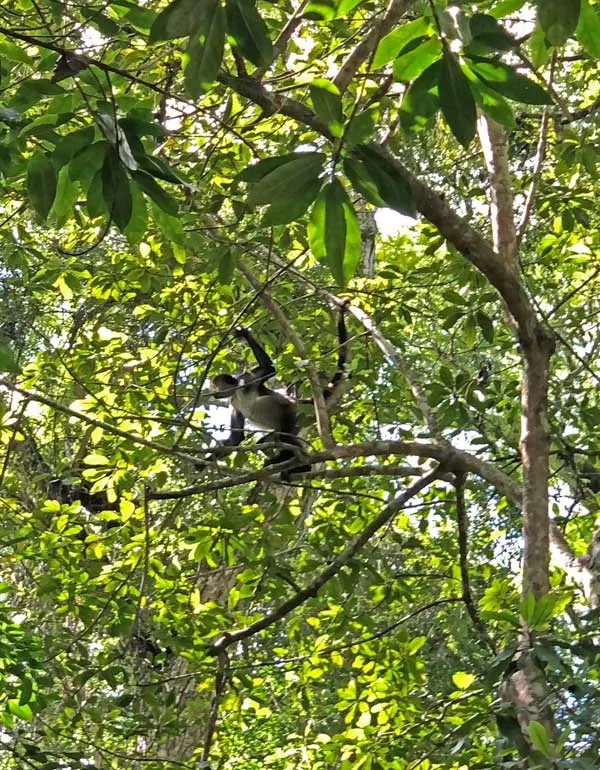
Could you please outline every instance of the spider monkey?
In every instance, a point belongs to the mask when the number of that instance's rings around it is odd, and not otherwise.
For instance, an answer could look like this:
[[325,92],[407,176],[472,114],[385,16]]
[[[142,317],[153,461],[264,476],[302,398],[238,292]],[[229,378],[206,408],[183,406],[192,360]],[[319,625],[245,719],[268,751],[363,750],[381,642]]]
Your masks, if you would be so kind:
[[[271,432],[256,443],[278,440],[289,446],[280,450],[266,465],[281,463],[295,458],[299,460],[298,466],[281,474],[282,480],[289,480],[291,472],[300,473],[310,471],[312,465],[299,462],[304,450],[303,443],[298,436],[300,427],[297,420],[297,403],[312,403],[312,399],[297,400],[266,387],[265,382],[276,374],[276,370],[272,360],[247,327],[238,327],[233,334],[236,338],[245,340],[250,347],[258,365],[255,369],[236,377],[229,374],[219,374],[213,378],[213,397],[217,399],[228,399],[231,406],[230,435],[212,455],[211,459],[227,454],[226,448],[238,446],[245,438],[244,429],[246,419],[250,420],[258,427]],[[350,300],[345,300],[341,306],[337,328],[339,345],[337,367],[331,381],[323,391],[324,400],[331,398],[344,374],[347,355],[348,336],[345,322],[345,312]]]

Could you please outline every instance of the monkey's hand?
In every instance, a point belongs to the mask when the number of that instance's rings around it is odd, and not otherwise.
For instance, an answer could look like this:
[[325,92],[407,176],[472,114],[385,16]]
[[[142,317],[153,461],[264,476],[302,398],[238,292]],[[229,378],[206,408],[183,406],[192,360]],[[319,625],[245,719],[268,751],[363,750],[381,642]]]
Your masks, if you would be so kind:
[[250,335],[250,331],[248,327],[238,326],[233,330],[233,336],[237,339],[247,339]]

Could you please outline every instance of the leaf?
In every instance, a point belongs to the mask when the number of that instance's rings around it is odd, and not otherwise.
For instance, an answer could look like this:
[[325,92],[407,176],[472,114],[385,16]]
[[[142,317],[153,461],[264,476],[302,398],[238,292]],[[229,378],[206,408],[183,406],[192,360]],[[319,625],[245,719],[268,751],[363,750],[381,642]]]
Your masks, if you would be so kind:
[[245,58],[258,67],[265,66],[272,61],[274,54],[273,46],[269,36],[266,24],[258,13],[253,0],[227,0],[226,6],[227,28],[228,33],[234,38],[235,44]]
[[484,85],[484,83],[476,78],[468,80],[477,105],[485,114],[500,124],[510,129],[516,128],[516,121],[514,113],[510,105],[502,95]]
[[357,5],[362,1],[360,0],[311,0],[304,9],[303,18],[318,21],[328,21],[333,19],[342,17],[347,14]]
[[433,63],[439,59],[442,52],[442,45],[438,37],[433,37],[418,46],[418,47],[402,55],[395,60],[393,64],[393,72],[396,79],[400,81],[409,81],[413,80],[419,76]]
[[0,372],[12,373],[16,374],[20,372],[20,368],[12,348],[6,342],[0,342]]
[[497,18],[502,18],[521,9],[524,4],[525,4],[526,0],[502,0],[492,7],[490,14]]
[[[283,164],[278,166],[260,179],[251,189],[247,199],[247,205],[254,206],[273,204],[275,208],[271,224],[280,224],[284,221],[290,221],[304,213],[314,198],[307,200],[307,188],[312,192],[320,181],[320,176],[325,157],[320,153],[297,153]],[[285,218],[285,208],[289,206],[289,218]]]
[[453,674],[452,680],[456,687],[461,690],[467,690],[470,686],[475,680],[475,675],[460,671]]
[[355,145],[364,142],[372,137],[380,113],[376,107],[372,107],[352,117],[347,126],[344,136],[344,146],[350,148]]
[[87,192],[86,207],[89,215],[92,219],[104,215],[107,211],[104,197],[103,186],[103,178],[102,171],[98,170],[94,176]]
[[320,262],[327,264],[339,285],[343,287],[354,274],[360,258],[360,229],[355,212],[341,182],[337,178],[324,186],[316,200],[311,211],[308,227],[308,234],[311,251]]
[[334,136],[338,137],[342,135],[343,131],[343,120],[344,120],[341,96],[339,90],[331,81],[321,78],[312,81],[309,88],[311,100],[316,113],[320,119],[324,122],[331,131]]
[[505,51],[511,50],[518,45],[517,41],[499,24],[496,18],[488,14],[480,13],[475,13],[469,20],[469,24],[473,42],[482,44],[496,50]]
[[73,157],[69,164],[69,175],[72,180],[91,180],[95,172],[101,168],[104,162],[109,146],[106,141],[99,141],[87,147]]
[[492,344],[494,340],[494,328],[492,320],[484,313],[478,310],[475,314],[476,321],[481,331],[483,337],[488,343]]
[[600,58],[600,20],[596,8],[591,6],[588,0],[581,0],[581,9],[576,34],[578,40],[589,55],[595,58]]
[[440,105],[445,118],[453,134],[464,147],[468,146],[474,135],[476,128],[476,110],[475,103],[468,80],[461,68],[456,58],[449,50],[445,50],[443,56],[438,82]]
[[186,90],[192,98],[196,98],[212,83],[216,80],[218,71],[223,57],[225,38],[225,15],[224,10],[219,0],[208,0],[202,4],[203,13],[198,30],[190,39],[187,51],[188,60],[185,69],[185,82]]
[[577,28],[582,0],[538,0],[538,13],[537,17],[547,39],[552,45],[559,46],[564,44]]
[[97,118],[98,122],[102,128],[104,134],[110,145],[115,148],[118,152],[120,159],[127,169],[131,170],[135,170],[139,167],[134,157],[125,133],[121,127],[115,123],[114,116],[104,113],[98,113]]
[[550,52],[552,47],[548,44],[543,31],[539,23],[536,23],[529,39],[528,44],[531,60],[535,68],[543,67],[549,60]]
[[28,677],[24,677],[21,682],[21,691],[19,701],[19,705],[23,706],[30,702],[33,690],[33,680]]
[[276,168],[300,157],[305,157],[308,155],[319,155],[324,160],[324,156],[319,153],[289,153],[282,155],[263,159],[254,164],[246,167],[236,178],[240,181],[255,183],[259,181]]
[[62,227],[72,213],[79,194],[79,185],[70,178],[67,166],[63,166],[58,175],[57,184],[57,188],[54,201],[49,215],[54,219],[57,227]]
[[56,146],[53,153],[53,157],[57,167],[61,167],[70,161],[72,157],[84,148],[91,145],[94,137],[95,130],[93,126],[88,126],[77,131],[74,131],[62,137]]
[[154,42],[189,36],[197,30],[199,14],[203,12],[201,0],[175,0],[157,16],[150,29],[150,41]]
[[387,206],[406,215],[415,216],[416,210],[409,183],[389,161],[368,145],[359,145],[355,151],[355,156],[363,163],[367,173],[377,188],[378,194]]
[[125,236],[130,244],[136,244],[141,241],[146,231],[148,217],[146,203],[143,195],[136,184],[130,187],[132,198],[132,213],[129,222],[124,231]]
[[352,157],[344,158],[343,166],[344,172],[351,183],[354,190],[364,197],[369,202],[378,207],[385,207],[386,203],[380,195],[376,184],[369,174],[367,169],[364,163],[356,158]]
[[102,179],[104,199],[112,219],[118,228],[123,231],[129,222],[132,211],[132,200],[128,177],[115,151],[107,152],[102,169]]
[[406,131],[417,131],[425,127],[428,122],[439,109],[439,101],[437,84],[441,67],[441,59],[426,69],[409,87],[403,98],[399,115],[402,128]]
[[545,756],[551,758],[553,754],[549,736],[543,724],[535,720],[531,720],[528,725],[529,735],[533,746]]
[[376,70],[396,58],[407,44],[415,39],[429,34],[431,30],[431,21],[424,17],[420,17],[412,21],[401,25],[383,37],[378,44],[373,61],[372,69]]
[[57,174],[54,165],[50,159],[46,154],[39,152],[30,157],[27,167],[27,184],[30,202],[42,220],[45,220],[52,206],[55,197],[57,185]]
[[165,212],[173,216],[177,215],[179,208],[177,200],[173,198],[149,175],[140,171],[132,171],[131,176],[143,192],[147,195]]
[[32,718],[32,710],[28,704],[21,705],[17,699],[8,699],[8,709],[10,713],[19,718],[25,721],[30,721]]
[[529,104],[552,104],[552,99],[545,89],[529,79],[517,73],[509,66],[498,61],[478,60],[469,60],[469,67],[489,87],[514,101]]

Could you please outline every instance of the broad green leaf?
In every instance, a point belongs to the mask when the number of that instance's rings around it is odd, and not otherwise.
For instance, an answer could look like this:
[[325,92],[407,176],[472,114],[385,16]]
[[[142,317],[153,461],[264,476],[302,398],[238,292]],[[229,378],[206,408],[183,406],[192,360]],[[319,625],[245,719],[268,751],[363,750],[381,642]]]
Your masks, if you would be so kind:
[[270,205],[261,221],[261,226],[270,226],[287,223],[301,218],[306,212],[317,196],[322,186],[322,180],[319,176],[315,175],[312,179],[308,179],[304,186],[296,188],[296,192],[293,197],[283,198],[280,200],[276,200]]
[[333,19],[343,17],[351,12],[351,10],[359,4],[363,0],[310,0],[304,9],[303,17],[315,21],[329,21]]
[[97,118],[99,124],[109,144],[117,150],[121,161],[128,170],[135,170],[138,168],[138,164],[134,157],[125,133],[115,120],[112,115],[105,113],[98,113]]
[[31,721],[33,715],[30,706],[27,704],[21,705],[17,699],[8,699],[8,709],[10,713],[19,718],[25,721]]
[[494,341],[494,326],[492,321],[488,315],[478,310],[475,314],[476,321],[481,331],[483,337],[488,343],[492,344]]
[[93,141],[95,130],[93,126],[89,126],[76,131],[74,131],[62,137],[54,149],[53,158],[58,168],[69,162],[71,158],[84,148],[91,145]]
[[376,183],[369,174],[364,163],[356,158],[352,157],[346,157],[343,162],[343,169],[354,190],[364,197],[367,201],[380,208],[387,205],[379,193]]
[[133,179],[143,192],[147,195],[164,211],[172,216],[176,216],[178,212],[178,204],[177,200],[173,198],[149,175],[140,171],[132,171],[131,175]]
[[87,147],[73,157],[69,164],[69,174],[71,179],[89,182],[97,170],[102,167],[109,147],[107,141],[99,141]]
[[501,0],[493,6],[490,11],[490,14],[497,18],[502,18],[519,10],[525,5],[526,0]]
[[437,85],[441,64],[441,60],[433,64],[423,72],[421,76],[412,83],[406,92],[402,101],[399,115],[402,128],[406,131],[417,131],[425,127],[430,119],[435,115],[439,108],[438,89]]
[[196,33],[191,37],[187,50],[187,63],[185,69],[185,82],[186,90],[192,98],[197,98],[209,85],[215,81],[223,57],[225,38],[225,15],[224,10],[219,0],[209,0],[203,4],[203,14],[200,25]]
[[476,678],[474,674],[469,674],[465,672],[460,671],[453,674],[452,679],[453,682],[458,689],[463,690],[467,690]]
[[469,60],[469,66],[484,83],[494,90],[514,101],[530,104],[552,104],[552,99],[545,89],[529,79],[517,73],[509,66],[498,61]]
[[440,40],[436,37],[432,37],[414,49],[402,55],[395,60],[393,64],[393,69],[394,77],[400,81],[411,81],[418,77],[431,65],[440,58],[442,51],[442,46]]
[[33,690],[33,680],[29,677],[24,677],[21,682],[21,691],[19,701],[19,705],[23,706],[30,702]]
[[123,231],[129,222],[132,211],[132,200],[129,182],[126,172],[114,150],[107,153],[102,169],[103,194],[110,216],[118,228]]
[[510,129],[514,129],[517,125],[514,113],[510,105],[502,95],[488,87],[480,80],[472,74],[469,80],[470,87],[477,105],[485,114],[500,124]]
[[379,196],[384,202],[386,206],[406,215],[415,216],[416,210],[410,187],[407,181],[389,161],[368,145],[358,145],[353,153],[362,162],[367,173],[375,185]]
[[8,344],[4,342],[0,342],[0,372],[13,373],[20,373],[20,368],[17,362],[14,352]]
[[481,13],[476,13],[470,18],[469,23],[473,43],[479,43],[496,50],[503,51],[511,50],[517,46],[517,41],[498,23],[497,19],[490,15]]
[[247,200],[248,206],[257,206],[275,203],[280,205],[284,200],[293,205],[294,197],[300,193],[306,185],[311,185],[320,176],[324,161],[324,156],[319,153],[297,153],[295,157],[271,171],[263,177],[251,188]]
[[315,111],[318,116],[327,126],[334,136],[338,137],[342,135],[343,131],[343,119],[344,121],[342,102],[341,96],[339,90],[331,81],[321,78],[312,81],[309,88],[311,100]]
[[147,229],[147,222],[148,218],[146,202],[142,193],[136,184],[130,187],[132,198],[132,211],[130,219],[124,231],[125,236],[130,244],[136,244],[140,242],[145,234]]
[[79,195],[79,185],[70,178],[68,166],[63,166],[58,175],[56,195],[49,215],[54,219],[57,227],[62,227],[67,220],[73,213],[74,207]]
[[420,17],[412,21],[401,25],[382,38],[377,47],[373,61],[372,67],[375,71],[397,57],[405,46],[410,42],[415,39],[429,34],[431,30],[431,24],[430,20],[424,17]]
[[468,80],[461,68],[455,56],[449,51],[445,49],[439,76],[439,99],[441,108],[445,118],[453,134],[463,146],[467,147],[475,134],[476,126],[476,110],[475,103]]
[[338,284],[343,287],[354,274],[360,258],[360,229],[355,212],[341,182],[337,178],[323,187],[311,210],[308,227],[309,244],[314,255],[320,262],[327,264]]
[[594,58],[600,58],[600,20],[597,11],[598,6],[591,6],[588,0],[581,0],[581,10],[579,20],[576,31],[577,38],[587,53]]
[[550,53],[552,48],[545,38],[545,34],[540,25],[536,23],[529,39],[528,44],[532,63],[537,69],[543,66],[549,61]]
[[349,122],[345,131],[344,138],[344,147],[349,148],[355,145],[366,141],[372,137],[379,117],[379,112],[376,107],[372,107],[354,116]]
[[578,24],[581,4],[581,0],[538,0],[538,19],[547,39],[552,45],[559,46],[563,45],[575,31]]
[[244,57],[258,67],[267,65],[272,61],[274,54],[273,46],[269,36],[267,27],[257,10],[253,0],[226,0],[227,32],[234,38],[234,43]]
[[154,42],[189,36],[195,32],[198,26],[200,16],[203,12],[203,3],[198,0],[175,0],[157,16],[150,29],[150,41]]
[[465,337],[465,343],[468,348],[471,349],[474,347],[477,340],[477,326],[474,319],[473,315],[468,315],[465,320],[463,329]]
[[39,152],[30,158],[27,167],[27,184],[29,197],[31,204],[42,220],[45,220],[53,204],[56,192],[57,184],[57,176],[56,169],[50,158],[46,154]]
[[324,160],[324,156],[319,153],[288,153],[283,155],[266,158],[246,167],[236,178],[240,181],[252,183],[256,183],[276,168],[300,157],[305,157],[308,155],[319,155]]
[[553,753],[549,736],[543,724],[535,720],[530,721],[528,726],[529,734],[533,747],[542,753],[545,757],[552,758]]
[[102,170],[98,170],[94,176],[91,183],[88,187],[86,201],[86,206],[89,216],[93,219],[102,216],[107,213],[106,202],[104,196]]

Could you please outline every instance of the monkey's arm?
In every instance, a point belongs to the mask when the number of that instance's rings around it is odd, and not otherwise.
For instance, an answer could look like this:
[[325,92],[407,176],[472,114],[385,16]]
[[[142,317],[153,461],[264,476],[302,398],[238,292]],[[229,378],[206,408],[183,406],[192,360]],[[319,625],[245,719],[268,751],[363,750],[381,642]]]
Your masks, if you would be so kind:
[[340,313],[337,326],[338,338],[338,358],[336,370],[330,382],[323,392],[325,400],[331,397],[335,391],[336,387],[343,377],[345,373],[345,367],[348,355],[348,338],[345,320],[345,316],[346,308],[350,300],[346,300],[340,307]]
[[276,370],[272,360],[261,345],[255,339],[248,328],[244,327],[238,327],[235,332],[236,337],[243,339],[248,343],[259,367],[252,372],[258,379],[265,380],[275,375]]
[[245,437],[244,431],[245,419],[243,414],[232,406],[231,408],[230,429],[230,433],[227,439],[223,442],[223,446],[230,447],[238,447]]

